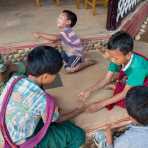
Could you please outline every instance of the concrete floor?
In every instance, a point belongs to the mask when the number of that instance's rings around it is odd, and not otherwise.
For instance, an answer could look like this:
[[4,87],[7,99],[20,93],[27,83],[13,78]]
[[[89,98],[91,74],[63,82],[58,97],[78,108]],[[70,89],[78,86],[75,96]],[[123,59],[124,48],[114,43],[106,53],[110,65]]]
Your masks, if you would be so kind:
[[88,10],[84,9],[83,5],[81,5],[81,9],[76,9],[76,6],[73,0],[65,0],[61,1],[61,5],[60,6],[56,6],[54,2],[51,0],[43,0],[43,4],[42,7],[37,7],[35,4],[35,0],[12,0],[14,1],[8,0],[0,0],[0,33],[1,34],[0,39],[0,45],[3,45],[8,43],[27,42],[34,41],[33,37],[32,36],[32,32],[41,31],[39,32],[54,33],[58,33],[59,31],[57,27],[56,26],[56,20],[60,12],[64,9],[69,9],[77,13],[78,18],[78,22],[75,28],[76,32],[82,37],[87,36],[93,36],[101,33],[105,33],[106,31],[105,27],[106,23],[106,14],[107,9],[103,8],[103,6],[99,6],[97,7],[97,11],[98,15],[94,16],[93,17],[92,12],[89,8]]
[[[92,11],[90,9],[86,10],[81,6],[81,9],[77,10],[73,1],[69,0],[63,0],[61,5],[57,7],[52,1],[45,0],[42,7],[37,7],[35,4],[35,0],[4,0],[0,0],[0,42],[0,46],[6,46],[12,43],[20,43],[33,42],[35,41],[32,36],[32,32],[39,31],[49,33],[58,33],[58,30],[56,26],[56,19],[59,13],[64,9],[69,9],[75,12],[78,16],[78,22],[75,28],[76,31],[81,37],[96,36],[99,34],[105,33],[107,32],[105,28],[106,22],[106,9],[99,5],[97,9],[98,14],[95,16],[92,15]],[[63,83],[63,87],[51,89],[49,91],[51,94],[57,97],[57,102],[64,112],[68,112],[74,109],[80,105],[78,99],[78,95],[80,91],[85,89],[99,79],[101,80],[105,74],[108,61],[102,58],[102,56],[97,52],[91,52],[90,55],[99,62],[95,65],[83,70],[83,71],[70,75],[66,75],[63,71],[59,72]],[[88,128],[94,124],[94,126],[101,122],[105,122],[109,121],[109,116],[112,121],[120,118],[126,115],[125,111],[119,110],[121,109],[116,109],[112,115],[105,110],[92,114],[83,114],[79,116],[79,117],[75,119],[78,125],[82,126],[84,128]],[[135,49],[140,49],[144,54],[148,56],[148,41],[144,42],[138,41],[135,44]],[[102,99],[111,96],[111,92],[105,92],[103,91],[96,95],[95,99]],[[114,113],[118,113],[118,115],[114,114]]]

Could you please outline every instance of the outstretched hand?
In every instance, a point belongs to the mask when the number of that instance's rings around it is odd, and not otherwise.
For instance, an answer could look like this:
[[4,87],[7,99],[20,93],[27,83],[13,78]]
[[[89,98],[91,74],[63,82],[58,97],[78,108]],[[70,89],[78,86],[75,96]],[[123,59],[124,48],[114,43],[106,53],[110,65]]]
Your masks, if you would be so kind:
[[86,108],[85,112],[93,113],[98,111],[104,107],[103,103],[102,102],[101,100],[100,102],[96,102],[91,104]]
[[91,92],[90,90],[87,90],[80,92],[79,96],[79,100],[83,102],[85,102],[88,97],[90,96]]
[[32,33],[34,38],[39,39],[40,37],[40,33],[38,32],[34,32]]

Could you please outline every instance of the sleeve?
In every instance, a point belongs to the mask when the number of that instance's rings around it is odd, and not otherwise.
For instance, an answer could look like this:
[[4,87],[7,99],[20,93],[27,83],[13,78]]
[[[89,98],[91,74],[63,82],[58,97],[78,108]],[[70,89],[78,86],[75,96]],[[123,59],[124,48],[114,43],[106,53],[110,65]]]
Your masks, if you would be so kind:
[[25,63],[21,62],[16,62],[18,63],[14,63],[17,65],[18,71],[15,73],[20,74],[25,74],[26,72],[26,68]]
[[[42,117],[43,121],[45,121],[46,115],[46,99],[44,99],[44,100],[40,105],[39,107],[38,105],[38,109]],[[54,121],[58,120],[59,116],[58,107],[56,107],[54,113],[53,112],[52,122],[56,122]]]
[[60,32],[60,38],[63,42],[67,44],[71,43],[71,41],[67,34],[67,33],[64,32]]
[[132,87],[136,86],[140,86],[144,85],[144,81],[146,76],[146,72],[145,69],[136,69],[132,71],[131,72],[128,76],[127,74],[128,78],[127,83],[129,86],[134,86]]
[[59,118],[59,112],[57,111],[55,111],[53,115],[52,122],[54,122],[58,120]]
[[118,65],[112,62],[111,62],[108,67],[108,71],[110,71],[114,73],[117,72],[119,72],[121,68],[122,67]]

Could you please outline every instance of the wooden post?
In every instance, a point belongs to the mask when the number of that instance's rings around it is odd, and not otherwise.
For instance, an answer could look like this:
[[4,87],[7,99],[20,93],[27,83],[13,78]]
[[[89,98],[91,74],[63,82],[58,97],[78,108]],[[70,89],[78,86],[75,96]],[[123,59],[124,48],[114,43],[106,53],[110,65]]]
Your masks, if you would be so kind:
[[88,7],[88,0],[85,0],[84,3],[84,8],[87,9]]
[[107,8],[108,4],[108,0],[104,0],[104,7]]
[[77,9],[80,9],[80,0],[76,0],[76,5]]
[[92,2],[93,14],[94,15],[96,15],[96,1],[98,0],[93,0]]
[[60,5],[60,0],[55,0],[57,5]]
[[40,7],[41,5],[41,4],[40,0],[36,0],[36,5]]

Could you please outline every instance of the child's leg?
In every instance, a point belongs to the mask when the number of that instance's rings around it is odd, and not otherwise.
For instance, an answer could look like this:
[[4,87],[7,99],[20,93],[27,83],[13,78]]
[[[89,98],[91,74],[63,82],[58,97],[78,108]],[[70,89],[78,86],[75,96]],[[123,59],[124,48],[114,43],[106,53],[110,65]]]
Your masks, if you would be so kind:
[[72,123],[67,121],[65,122],[59,123],[55,123],[51,124],[51,125],[48,129],[47,133],[46,134],[42,140],[36,147],[37,148],[69,148],[78,148],[85,143],[85,134],[83,130]]
[[65,51],[61,51],[61,56],[63,60],[67,65],[69,61],[69,58]]
[[69,58],[68,65],[66,66],[73,68],[77,66],[78,64],[82,63],[82,61],[81,57],[77,56],[73,55],[75,56],[70,56]]

